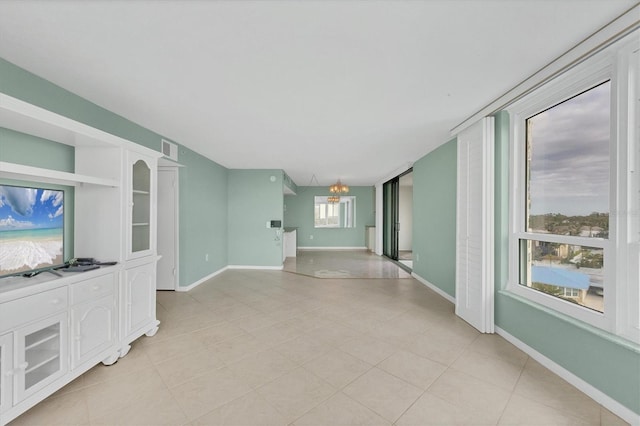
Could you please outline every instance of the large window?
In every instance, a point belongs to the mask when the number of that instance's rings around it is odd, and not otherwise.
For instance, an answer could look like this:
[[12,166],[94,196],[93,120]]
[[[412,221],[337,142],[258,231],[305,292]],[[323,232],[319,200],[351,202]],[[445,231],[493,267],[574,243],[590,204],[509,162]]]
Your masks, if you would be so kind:
[[509,290],[565,314],[636,341],[640,340],[640,320],[638,316],[639,258],[638,207],[639,174],[638,109],[638,46],[632,35],[629,41],[621,41],[592,57],[523,98],[509,108],[512,128],[510,235],[510,267]]
[[355,221],[355,196],[340,196],[338,202],[329,202],[328,196],[314,196],[314,228],[352,228],[356,226]]

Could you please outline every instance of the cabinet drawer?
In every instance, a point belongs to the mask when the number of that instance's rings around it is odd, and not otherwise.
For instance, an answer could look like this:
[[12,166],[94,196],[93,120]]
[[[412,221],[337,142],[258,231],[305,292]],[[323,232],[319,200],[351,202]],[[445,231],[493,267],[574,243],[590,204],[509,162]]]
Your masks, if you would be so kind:
[[95,300],[103,296],[111,294],[114,292],[115,285],[114,276],[113,274],[107,274],[74,284],[71,287],[71,304],[74,305],[90,300]]
[[67,287],[62,287],[29,296],[0,304],[0,333],[13,329],[20,325],[25,324],[37,319],[45,317],[58,312],[65,311],[68,305]]

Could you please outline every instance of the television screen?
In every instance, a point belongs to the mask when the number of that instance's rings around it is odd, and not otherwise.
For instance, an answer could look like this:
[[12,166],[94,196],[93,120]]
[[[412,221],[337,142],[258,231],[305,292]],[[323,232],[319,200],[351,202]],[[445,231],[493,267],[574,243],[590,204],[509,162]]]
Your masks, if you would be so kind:
[[64,192],[60,190],[4,185],[0,185],[0,276],[14,275],[54,268],[64,264]]

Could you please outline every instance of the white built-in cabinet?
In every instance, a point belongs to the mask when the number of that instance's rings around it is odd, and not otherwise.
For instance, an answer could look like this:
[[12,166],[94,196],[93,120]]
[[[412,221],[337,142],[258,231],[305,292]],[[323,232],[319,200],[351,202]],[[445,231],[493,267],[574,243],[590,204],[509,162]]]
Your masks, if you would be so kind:
[[0,127],[72,146],[75,152],[75,171],[71,173],[0,161],[0,178],[37,183],[52,183],[74,187],[73,255],[77,257],[93,257],[102,261],[117,261],[116,265],[82,273],[40,274],[33,278],[13,277],[0,279],[0,426],[7,423],[100,362],[110,365],[129,352],[131,343],[143,335],[152,336],[157,332],[159,323],[156,318],[155,281],[156,275],[157,163],[160,153],[0,93]]
[[11,333],[0,335],[0,413],[7,411],[11,406],[12,399],[13,379],[14,366],[13,361],[13,337]]

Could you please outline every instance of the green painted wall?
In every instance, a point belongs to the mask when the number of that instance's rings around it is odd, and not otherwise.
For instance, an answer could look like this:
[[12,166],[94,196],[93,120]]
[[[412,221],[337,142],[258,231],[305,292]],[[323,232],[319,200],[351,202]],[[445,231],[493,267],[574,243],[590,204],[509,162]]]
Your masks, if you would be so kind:
[[228,265],[262,266],[277,267],[282,267],[282,236],[277,234],[275,229],[266,229],[266,222],[272,220],[283,220],[283,170],[228,170]]
[[509,140],[509,118],[507,112],[501,112],[496,115],[496,148],[495,152],[496,176],[495,186],[496,190],[495,208],[496,214],[495,231],[496,237],[495,286],[497,290],[495,298],[495,321],[497,326],[501,328],[636,413],[640,414],[640,348],[605,332],[574,320],[528,301],[514,296],[505,291],[508,278],[508,198]]
[[[324,187],[308,187],[298,187],[297,195],[285,195],[285,201],[284,226],[297,228],[297,247],[365,247],[365,227],[375,225],[374,194],[374,187],[350,187],[349,196],[356,196],[356,228],[314,228],[314,196],[328,196],[328,189]],[[309,238],[313,234],[313,239]]]
[[[180,285],[186,286],[226,266],[227,235],[226,224],[227,207],[226,180],[227,169],[196,153],[179,147],[179,160],[185,167],[180,170]],[[0,92],[19,99],[155,150],[159,150],[162,136],[94,104],[0,58]],[[4,130],[0,134],[0,161],[8,161],[72,172],[74,159],[69,147],[52,145],[45,148],[42,140]],[[205,253],[210,253],[210,262],[204,262]]]
[[184,147],[179,147],[179,154],[180,162],[188,166],[179,169],[179,188],[180,256],[179,281],[181,286],[187,286],[210,274],[228,266],[227,248],[228,236],[227,221],[228,217],[227,200],[228,170],[223,167]]
[[457,141],[453,139],[415,162],[413,166],[413,251],[414,255],[413,264],[413,272],[436,286],[451,296],[455,297],[455,257],[456,217]]

